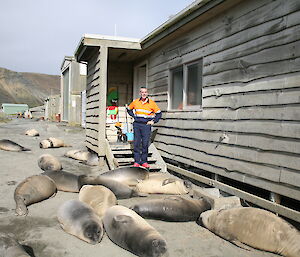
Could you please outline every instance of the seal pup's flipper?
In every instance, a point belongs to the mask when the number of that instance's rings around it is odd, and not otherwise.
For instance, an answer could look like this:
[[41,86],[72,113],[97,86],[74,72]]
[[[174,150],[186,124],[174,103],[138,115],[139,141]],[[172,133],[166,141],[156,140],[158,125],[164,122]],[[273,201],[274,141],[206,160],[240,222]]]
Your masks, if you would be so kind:
[[134,189],[132,191],[132,196],[135,197],[145,197],[149,196],[149,194],[143,193],[141,193],[137,191]]
[[231,242],[237,246],[245,250],[249,251],[253,251],[253,248],[237,240],[232,240]]
[[128,225],[128,226],[133,223],[133,218],[127,215],[118,215],[114,217],[113,220],[113,225],[117,227],[118,226],[121,224],[124,225]]
[[168,178],[166,179],[162,182],[162,186],[164,186],[171,183],[175,183],[176,181],[176,179],[172,178]]

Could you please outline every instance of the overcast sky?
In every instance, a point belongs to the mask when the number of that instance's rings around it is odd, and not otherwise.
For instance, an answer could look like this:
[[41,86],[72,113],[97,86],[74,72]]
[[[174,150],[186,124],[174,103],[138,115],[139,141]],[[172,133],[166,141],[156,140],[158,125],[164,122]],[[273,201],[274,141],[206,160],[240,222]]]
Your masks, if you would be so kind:
[[1,0],[0,11],[0,67],[21,72],[34,72],[50,74],[59,74],[61,64],[65,55],[74,55],[74,52],[83,34],[98,34],[114,36],[116,31],[117,36],[136,38],[142,38],[163,23],[171,16],[177,13],[193,2],[193,0]]

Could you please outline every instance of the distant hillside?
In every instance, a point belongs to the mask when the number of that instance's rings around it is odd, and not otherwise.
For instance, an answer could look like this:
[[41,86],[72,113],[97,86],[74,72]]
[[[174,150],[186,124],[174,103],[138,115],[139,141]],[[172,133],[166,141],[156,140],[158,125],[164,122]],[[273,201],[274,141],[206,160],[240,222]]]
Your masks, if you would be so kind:
[[56,75],[51,75],[35,73],[28,73],[11,71],[4,68],[0,68],[0,105],[3,103],[22,103],[27,104],[31,107],[39,106],[43,104],[45,98],[52,94],[53,95],[60,93],[60,76]]

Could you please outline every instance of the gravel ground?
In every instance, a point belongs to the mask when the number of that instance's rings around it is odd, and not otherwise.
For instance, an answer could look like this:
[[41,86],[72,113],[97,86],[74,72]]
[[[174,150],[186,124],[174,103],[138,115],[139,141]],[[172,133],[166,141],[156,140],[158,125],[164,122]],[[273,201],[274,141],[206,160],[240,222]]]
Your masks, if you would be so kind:
[[[62,163],[64,170],[76,174],[98,174],[106,171],[107,167],[102,168],[85,166],[77,161],[63,157],[63,154],[71,148],[39,149],[39,142],[51,136],[63,139],[66,143],[71,144],[73,148],[84,148],[85,131],[77,127],[69,127],[56,123],[19,119],[15,119],[8,123],[0,123],[0,139],[9,139],[33,150],[29,152],[9,152],[0,150],[0,225],[0,231],[14,234],[16,239],[21,243],[32,256],[41,257],[58,257],[62,256],[83,257],[114,257],[119,256],[128,257],[134,255],[116,245],[105,235],[100,243],[96,245],[91,245],[65,232],[61,229],[56,217],[57,210],[62,203],[70,199],[78,199],[78,193],[57,192],[56,196],[41,202],[29,206],[29,213],[27,217],[19,217],[14,214],[15,204],[13,196],[16,185],[29,176],[42,173],[37,164],[38,157],[42,154],[49,153],[59,158]],[[251,257],[269,257],[277,255],[256,250],[247,251],[236,246],[227,241],[220,238],[209,231],[193,222],[179,223],[148,220],[151,225],[156,228],[167,241],[170,257]],[[145,198],[134,198],[118,201],[119,205],[129,206],[140,201],[144,202]],[[34,128],[40,132],[40,137],[33,138],[24,135],[25,130]],[[154,195],[148,198],[163,197]]]

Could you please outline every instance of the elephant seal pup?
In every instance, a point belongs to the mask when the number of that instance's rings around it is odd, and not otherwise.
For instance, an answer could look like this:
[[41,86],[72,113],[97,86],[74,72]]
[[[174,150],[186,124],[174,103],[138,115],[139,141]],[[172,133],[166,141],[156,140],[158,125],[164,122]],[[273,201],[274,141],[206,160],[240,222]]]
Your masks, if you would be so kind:
[[38,160],[38,165],[42,170],[47,171],[58,171],[62,170],[62,166],[60,162],[57,158],[52,155],[48,154],[44,154],[40,156]]
[[182,180],[177,178],[166,178],[165,175],[163,176],[152,176],[148,179],[144,180],[140,182],[136,185],[136,190],[141,193],[156,194],[169,194],[180,195],[187,194],[191,191],[192,185],[192,183],[186,180]]
[[85,203],[94,209],[95,213],[101,218],[103,217],[105,213],[108,208],[117,204],[117,199],[113,192],[109,189],[103,186],[99,185],[85,185],[80,189],[79,194],[79,200]]
[[64,147],[68,147],[71,145],[66,145],[63,140],[51,137],[45,140],[42,140],[40,143],[40,148],[46,149],[47,148],[55,148]]
[[277,253],[284,256],[293,257],[300,256],[300,234],[297,230],[284,220],[272,213],[258,208],[248,207],[241,207],[225,210],[211,210],[204,212],[200,215],[199,221],[207,228],[219,236],[240,246],[239,244],[245,244],[255,248],[271,252]]
[[30,255],[26,253],[26,252],[22,246],[17,241],[12,235],[9,235],[4,233],[0,233],[0,256],[7,257],[30,257]]
[[99,159],[97,154],[95,153],[90,153],[90,155],[88,159],[87,160],[83,160],[81,163],[82,163],[89,166],[98,166],[99,164]]
[[134,205],[130,208],[144,218],[156,219],[166,221],[182,222],[187,221],[196,221],[199,217],[201,213],[212,208],[206,200],[202,199],[197,200],[193,199],[188,199],[178,196],[170,196],[163,199],[154,199],[139,203]]
[[32,136],[30,137],[39,136],[39,132],[38,131],[34,129],[29,129],[31,130],[27,130],[25,133],[25,135]]
[[128,186],[127,185],[112,179],[104,177],[98,176],[97,177],[93,176],[82,176],[81,179],[81,185],[100,185],[104,186],[112,191],[118,199],[127,199],[132,197],[141,196],[145,196],[145,194],[142,194],[138,192],[134,189]]
[[99,177],[103,177],[112,179],[125,184],[129,186],[134,186],[138,184],[141,181],[148,178],[149,177],[149,173],[145,168],[135,167],[121,167],[123,168],[118,168],[114,170],[111,170],[107,172],[100,174]]
[[156,230],[146,222],[143,218],[133,211],[123,206],[116,205],[108,209],[103,219],[105,230],[108,236],[114,243],[127,250],[139,256],[146,257],[154,257],[167,256],[167,246],[166,241],[162,237],[157,230]]
[[54,182],[56,186],[58,191],[73,192],[79,192],[81,186],[79,180],[80,182],[80,176],[67,172],[63,171],[58,171],[60,172],[49,170],[51,171],[46,171],[41,174],[44,175],[45,175],[51,178]]
[[81,161],[85,161],[88,160],[91,155],[91,153],[89,151],[76,149],[75,150],[71,150],[66,152],[64,155],[64,156],[77,160]]
[[96,214],[93,209],[83,202],[76,200],[69,200],[62,205],[58,210],[57,215],[58,220],[62,228],[68,233],[75,236],[88,243],[92,244],[96,244],[100,242],[103,236],[104,232],[103,228],[103,224],[100,218]]
[[56,186],[53,180],[47,176],[41,175],[34,175],[27,178],[20,183],[16,188],[14,193],[14,197],[16,204],[16,208],[15,210],[17,215],[24,216],[28,215],[28,210],[26,206],[35,203],[39,202],[48,198],[55,195],[57,190]]
[[7,151],[19,152],[24,151],[30,151],[30,149],[24,147],[10,140],[6,139],[2,139],[1,141],[0,139],[0,149]]

